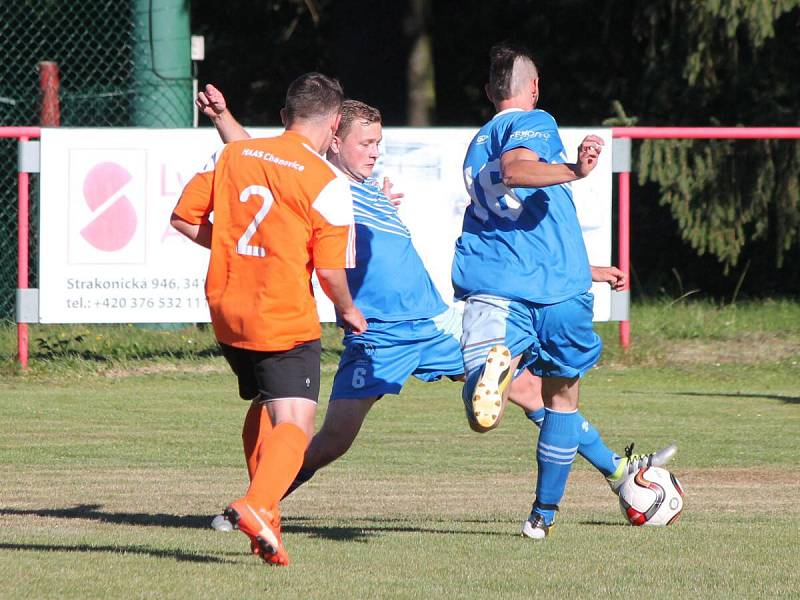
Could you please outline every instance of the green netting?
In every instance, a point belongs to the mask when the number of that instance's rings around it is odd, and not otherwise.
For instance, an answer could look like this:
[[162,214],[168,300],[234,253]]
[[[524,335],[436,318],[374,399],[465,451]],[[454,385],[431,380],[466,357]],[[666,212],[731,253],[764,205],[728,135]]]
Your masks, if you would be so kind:
[[[42,61],[57,62],[60,78],[59,100],[61,126],[78,127],[148,126],[155,127],[191,127],[191,66],[189,57],[188,0],[2,0],[0,7],[0,126],[39,125],[42,105],[38,65]],[[13,318],[16,277],[16,197],[17,141],[0,139],[0,307],[0,320]],[[31,284],[35,286],[37,178],[32,176]]]

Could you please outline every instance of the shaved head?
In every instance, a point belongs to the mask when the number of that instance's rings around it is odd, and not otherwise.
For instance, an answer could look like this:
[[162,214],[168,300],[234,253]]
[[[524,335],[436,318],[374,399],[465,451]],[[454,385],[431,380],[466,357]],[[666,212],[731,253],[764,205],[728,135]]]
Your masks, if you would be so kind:
[[492,47],[490,51],[490,65],[489,82],[487,86],[487,91],[494,102],[510,99],[525,92],[531,81],[538,78],[538,71],[534,60],[530,52],[524,46],[508,42],[502,42]]
[[531,80],[538,78],[538,72],[536,66],[530,58],[523,56],[518,56],[515,60],[513,64],[510,86],[510,95],[513,97],[525,92]]

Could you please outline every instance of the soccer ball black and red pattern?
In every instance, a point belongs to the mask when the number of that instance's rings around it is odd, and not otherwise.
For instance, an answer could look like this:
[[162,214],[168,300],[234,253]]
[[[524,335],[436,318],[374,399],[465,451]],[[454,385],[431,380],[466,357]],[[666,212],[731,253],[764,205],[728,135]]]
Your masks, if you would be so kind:
[[639,469],[635,476],[631,477],[619,488],[619,500],[622,513],[630,524],[637,526],[663,526],[670,525],[676,522],[682,513],[684,501],[684,491],[677,478],[670,472],[665,469],[657,467],[648,467]]

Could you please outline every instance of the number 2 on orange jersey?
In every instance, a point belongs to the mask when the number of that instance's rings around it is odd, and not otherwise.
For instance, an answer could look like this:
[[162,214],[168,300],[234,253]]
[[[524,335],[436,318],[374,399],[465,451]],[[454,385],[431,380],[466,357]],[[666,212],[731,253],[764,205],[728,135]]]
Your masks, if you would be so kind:
[[239,198],[240,202],[245,203],[253,196],[261,196],[263,200],[263,204],[256,214],[253,219],[237,242],[237,253],[242,255],[260,257],[266,256],[266,249],[260,246],[249,245],[250,241],[255,234],[258,227],[269,211],[274,201],[274,198],[270,190],[266,187],[258,185],[250,185],[242,191]]

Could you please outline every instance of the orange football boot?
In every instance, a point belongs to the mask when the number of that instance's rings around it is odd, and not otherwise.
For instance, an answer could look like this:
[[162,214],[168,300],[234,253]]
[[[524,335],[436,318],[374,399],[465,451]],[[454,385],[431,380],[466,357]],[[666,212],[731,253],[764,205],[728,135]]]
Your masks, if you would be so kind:
[[280,528],[280,514],[276,511],[270,511],[263,507],[250,502],[243,498],[232,503],[227,507],[224,513],[228,519],[250,538],[252,553],[258,555],[268,564],[279,566],[289,566],[289,557],[282,543]]

